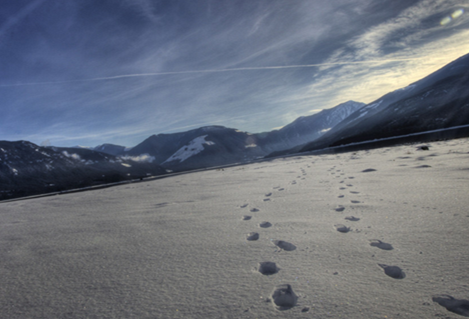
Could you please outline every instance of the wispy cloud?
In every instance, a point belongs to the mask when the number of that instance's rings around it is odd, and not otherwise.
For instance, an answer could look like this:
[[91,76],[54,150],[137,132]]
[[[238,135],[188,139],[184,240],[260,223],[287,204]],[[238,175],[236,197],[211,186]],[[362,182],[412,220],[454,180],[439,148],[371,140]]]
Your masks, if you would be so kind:
[[[175,132],[212,124],[224,125],[254,133],[285,125],[296,118],[316,109],[328,108],[350,99],[369,102],[381,95],[415,81],[467,52],[468,8],[455,0],[427,0],[417,1],[371,0],[295,1],[274,0],[244,1],[219,0],[183,1],[134,0],[102,1],[75,1],[57,2],[37,0],[22,8],[16,6],[8,12],[10,16],[0,28],[0,53],[5,59],[0,82],[1,106],[4,114],[0,120],[0,135],[6,139],[26,139],[39,142],[50,138],[52,144],[71,145],[95,145],[107,142],[132,146],[152,134]],[[459,9],[464,12],[443,25],[439,22]]]

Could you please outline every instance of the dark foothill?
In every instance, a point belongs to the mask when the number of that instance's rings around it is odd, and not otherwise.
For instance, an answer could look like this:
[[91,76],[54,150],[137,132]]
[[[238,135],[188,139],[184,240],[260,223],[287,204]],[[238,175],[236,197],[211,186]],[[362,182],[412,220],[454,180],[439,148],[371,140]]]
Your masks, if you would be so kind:
[[282,310],[286,310],[291,308],[295,306],[297,302],[298,298],[296,294],[293,291],[291,285],[287,284],[277,285],[273,292],[271,297],[272,297],[273,302],[277,308],[277,309]]
[[259,265],[258,270],[261,274],[266,275],[270,275],[275,274],[280,270],[274,262],[260,262]]

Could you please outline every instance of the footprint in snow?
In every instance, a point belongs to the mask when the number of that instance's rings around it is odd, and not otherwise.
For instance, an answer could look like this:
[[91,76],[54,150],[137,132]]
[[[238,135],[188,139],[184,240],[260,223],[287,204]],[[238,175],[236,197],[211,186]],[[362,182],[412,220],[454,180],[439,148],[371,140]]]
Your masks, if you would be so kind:
[[384,270],[385,274],[395,279],[401,279],[405,278],[405,274],[400,267],[396,266],[391,266],[383,264],[378,264],[378,266],[379,266]]
[[248,206],[248,204],[243,204],[245,205],[241,205],[240,208],[244,208]]
[[355,191],[350,191],[350,193],[354,194],[358,194],[361,192]]
[[269,197],[273,194],[270,192],[264,195],[267,197]]
[[370,246],[377,247],[383,250],[393,250],[393,246],[391,244],[380,241],[382,240],[372,239],[374,240],[370,240]]
[[254,212],[259,212],[259,209],[255,208],[253,208],[249,211]]
[[274,291],[273,291],[271,296],[274,304],[278,310],[287,310],[295,306],[297,302],[298,298],[298,296],[294,293],[292,288],[291,285],[287,284],[283,284],[275,287]]
[[273,225],[269,222],[265,221],[263,223],[262,221],[259,225],[259,227],[264,228],[268,228],[272,226]]
[[378,170],[371,168],[369,168],[362,171],[362,172],[366,173],[367,172],[373,172]]
[[348,227],[342,224],[338,224],[334,225],[335,229],[339,232],[343,233],[347,233],[351,230],[350,227]]
[[273,240],[274,245],[275,245],[281,249],[282,249],[286,251],[292,251],[296,249],[296,246],[288,242],[281,240]]
[[274,262],[260,262],[258,268],[258,270],[261,274],[266,275],[271,275],[275,274],[280,270]]
[[246,215],[244,215],[242,218],[242,220],[249,220],[253,217]]
[[351,203],[357,204],[361,202],[357,200],[351,200]]
[[339,195],[338,198],[343,198],[345,196],[343,195]]
[[251,232],[248,234],[247,235],[246,239],[249,241],[254,241],[259,239],[259,234],[255,232]]
[[353,216],[348,216],[344,218],[347,220],[352,221],[358,221],[361,219]]
[[455,299],[454,297],[447,295],[437,295],[433,297],[432,296],[432,301],[437,303],[441,306],[445,307],[448,311],[455,313],[462,316],[469,317],[469,300],[461,299]]
[[341,212],[345,210],[345,207],[341,206],[338,207],[334,209],[334,210],[338,212]]

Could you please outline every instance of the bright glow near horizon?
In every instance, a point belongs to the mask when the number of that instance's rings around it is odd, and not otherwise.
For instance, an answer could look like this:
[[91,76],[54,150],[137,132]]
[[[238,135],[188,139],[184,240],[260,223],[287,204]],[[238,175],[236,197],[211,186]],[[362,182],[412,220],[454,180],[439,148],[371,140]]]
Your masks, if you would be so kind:
[[85,0],[72,0],[64,2],[19,0],[0,4],[0,53],[4,67],[0,76],[1,109],[4,116],[0,120],[0,140],[27,140],[39,144],[45,141],[61,146],[84,145],[93,146],[104,143],[133,146],[153,134],[182,131],[206,125],[222,125],[254,133],[280,128],[301,116],[307,116],[350,100],[368,103],[391,91],[407,86],[469,52],[469,20],[466,7],[455,0],[426,0],[397,3],[393,0],[374,1],[366,0],[303,1],[286,4],[283,0],[262,0],[254,2],[238,0],[157,1],[151,0],[113,2]]

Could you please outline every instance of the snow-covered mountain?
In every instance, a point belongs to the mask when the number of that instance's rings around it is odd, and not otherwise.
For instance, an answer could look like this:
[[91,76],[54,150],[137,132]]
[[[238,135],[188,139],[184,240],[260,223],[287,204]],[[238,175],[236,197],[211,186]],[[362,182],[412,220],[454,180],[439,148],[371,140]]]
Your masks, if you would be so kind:
[[255,139],[252,134],[234,129],[221,126],[207,126],[185,132],[170,134],[161,134],[151,136],[141,143],[131,149],[127,154],[133,156],[137,156],[141,154],[147,154],[155,158],[155,162],[166,168],[173,170],[181,170],[201,168],[238,162],[245,162],[264,155],[268,153],[255,144]]
[[96,150],[113,155],[138,157],[144,155],[154,157],[154,162],[172,170],[183,170],[229,164],[239,162],[246,162],[267,155],[273,151],[286,149],[312,141],[322,135],[356,110],[365,104],[352,101],[348,101],[333,108],[324,110],[316,114],[299,118],[281,129],[263,133],[252,134],[234,129],[221,126],[208,126],[184,132],[169,134],[160,134],[151,136],[136,146],[129,150],[122,146],[106,144],[95,147]]
[[128,179],[140,178],[150,175],[159,175],[167,173],[162,167],[153,163],[135,161],[130,158],[122,158],[83,148],[70,148],[42,147],[26,141],[9,142],[0,140],[0,199],[4,199],[50,192],[120,181]]
[[353,101],[349,101],[344,103],[340,104],[333,108],[325,109],[320,112],[313,115],[300,117],[291,123],[278,130],[275,130],[267,133],[255,134],[255,135],[263,149],[270,153],[270,152],[288,149],[296,146],[310,142],[320,137],[354,112],[366,104]]
[[453,127],[461,125],[469,124],[469,54],[456,60],[430,75],[402,89],[394,91],[359,109],[318,139],[297,150],[302,152],[334,146],[365,141]]

